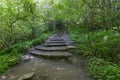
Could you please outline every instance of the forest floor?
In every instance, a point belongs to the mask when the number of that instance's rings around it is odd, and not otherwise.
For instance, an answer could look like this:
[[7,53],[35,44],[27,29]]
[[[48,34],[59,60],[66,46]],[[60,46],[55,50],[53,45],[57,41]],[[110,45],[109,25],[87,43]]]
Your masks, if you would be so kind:
[[82,59],[82,57],[77,56],[71,51],[74,50],[75,46],[73,43],[74,42],[70,40],[67,34],[62,35],[58,34],[56,34],[49,37],[42,45],[34,46],[26,52],[27,53],[23,56],[22,57],[19,64],[16,65],[10,69],[4,74],[2,75],[0,80],[93,80],[89,75],[86,66],[86,60]]

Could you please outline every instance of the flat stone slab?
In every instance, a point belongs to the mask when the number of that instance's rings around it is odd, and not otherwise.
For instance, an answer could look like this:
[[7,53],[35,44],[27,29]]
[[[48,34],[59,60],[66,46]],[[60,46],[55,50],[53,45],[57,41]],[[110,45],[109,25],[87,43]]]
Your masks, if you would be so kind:
[[64,41],[64,39],[60,37],[53,37],[48,39],[51,41]]
[[23,75],[19,78],[17,79],[20,80],[31,80],[31,79],[34,75],[35,73],[33,71],[32,73],[28,73]]
[[63,58],[67,58],[71,57],[71,54],[68,52],[46,52],[35,50],[34,50],[30,52],[31,54],[45,58],[59,59]]
[[62,47],[64,46],[59,47],[61,46],[57,47],[59,46],[51,47],[40,46],[36,46],[38,47],[35,47],[35,49],[45,51],[66,51],[70,49],[67,47]]
[[67,44],[65,43],[45,43],[42,45],[47,46],[67,46]]
[[52,41],[48,40],[44,43],[65,43],[65,41]]
[[75,49],[77,47],[75,46],[58,46],[50,47],[40,46],[36,46],[35,49],[45,51],[66,51],[70,49]]

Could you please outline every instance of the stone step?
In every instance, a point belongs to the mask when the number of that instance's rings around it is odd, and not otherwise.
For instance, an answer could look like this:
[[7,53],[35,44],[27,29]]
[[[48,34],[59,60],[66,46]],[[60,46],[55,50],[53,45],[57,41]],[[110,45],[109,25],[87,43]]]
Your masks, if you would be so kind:
[[39,46],[38,46],[34,49],[45,51],[66,51],[70,49],[67,47],[58,46],[52,47]]
[[66,52],[47,52],[35,50],[34,50],[30,52],[31,54],[45,58],[57,59],[68,58],[72,56],[70,53]]
[[64,39],[60,37],[52,37],[54,38],[50,38],[47,40],[54,41],[64,41]]
[[48,47],[42,46],[39,46],[35,47],[35,49],[45,51],[66,51],[70,49],[75,49],[75,46],[61,46],[57,47],[59,46],[53,47]]
[[52,41],[48,40],[44,43],[65,43],[65,41]]
[[44,43],[43,45],[48,47],[55,46],[67,46],[67,44],[65,43]]

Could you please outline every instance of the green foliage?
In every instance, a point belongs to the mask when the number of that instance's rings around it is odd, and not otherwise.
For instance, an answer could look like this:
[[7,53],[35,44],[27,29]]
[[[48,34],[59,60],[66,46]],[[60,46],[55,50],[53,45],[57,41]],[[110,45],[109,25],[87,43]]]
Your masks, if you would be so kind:
[[30,41],[21,42],[13,45],[8,48],[5,49],[0,52],[0,74],[4,73],[4,72],[12,66],[19,62],[20,57],[24,54],[22,53],[25,53],[29,47],[30,48],[32,46],[40,44],[52,33],[47,33],[45,34],[44,34],[37,38]]
[[33,40],[32,39],[32,44],[33,46],[36,45],[40,44],[45,41],[50,34],[43,34],[43,35]]
[[9,54],[15,50],[18,52],[24,53],[22,52],[25,52],[31,45],[32,47],[32,42],[28,41],[24,42],[18,43],[17,44],[10,46],[10,47],[3,50],[2,50],[0,54]]
[[78,26],[74,27],[76,28],[72,28],[68,29],[70,36],[71,39],[76,42],[81,44],[82,43],[86,42],[87,38],[87,34],[86,36],[87,30],[86,29],[82,27],[82,29],[80,25],[80,27]]
[[32,46],[40,44],[52,33],[47,33],[45,34],[44,34],[37,38],[30,41],[27,41],[21,42],[11,46],[10,47],[5,49],[0,52],[0,54],[3,54],[8,53],[6,54],[13,52],[15,50],[21,53],[23,53],[29,48]]
[[19,42],[26,41],[24,40],[29,40],[33,39],[37,37],[41,34],[46,30],[45,26],[42,24],[44,24],[42,18],[41,18],[37,7],[37,3],[36,3],[32,0],[16,0],[18,1],[14,0],[1,0],[0,3],[0,12],[3,12],[1,13],[0,13],[1,17],[0,15],[0,35],[1,33],[0,38],[0,50],[1,50]]
[[[44,17],[43,17],[46,23],[46,25],[50,27],[51,28],[48,23],[53,27],[56,23],[53,22],[57,20],[58,19],[60,19],[64,21],[65,23],[66,30],[70,33],[72,40],[77,41],[75,42],[79,45],[78,46],[76,50],[76,53],[82,54],[84,56],[91,57],[95,57],[104,59],[106,61],[116,63],[118,66],[120,62],[120,51],[119,53],[120,47],[120,33],[120,25],[119,20],[120,22],[120,15],[119,17],[120,12],[119,9],[120,5],[120,1],[118,0],[47,0],[49,1],[44,1],[47,6],[44,11],[45,14]],[[97,79],[98,78],[99,78],[103,80],[115,80],[119,79],[119,75],[118,76],[114,75],[114,70],[115,71],[119,74],[119,72],[117,72],[117,67],[110,64],[111,65],[107,65],[105,62],[106,66],[98,69],[102,70],[100,69],[105,69],[106,73],[102,72],[101,73],[103,74],[98,75]],[[113,76],[108,73],[112,72]],[[93,68],[95,64],[93,64]],[[109,67],[108,69],[106,68]],[[99,67],[98,65],[97,67]],[[101,77],[102,75],[102,79]],[[113,31],[114,30],[116,31]],[[113,71],[110,71],[111,70]]]
[[[42,35],[44,32],[56,30],[54,28],[57,26],[61,27],[62,26],[60,22],[57,21],[59,20],[64,21],[65,30],[70,33],[72,39],[77,42],[78,46],[76,50],[76,52],[85,56],[90,57],[95,57],[104,59],[106,61],[112,62],[117,64],[118,66],[120,63],[120,51],[119,53],[120,47],[120,25],[119,20],[120,22],[120,15],[119,17],[120,12],[119,9],[120,5],[120,1],[118,0],[41,0],[36,2],[33,0],[0,0],[0,51],[1,49],[0,55],[11,55],[11,52],[20,53],[22,53],[32,46],[42,43],[46,38],[49,34]],[[102,69],[105,69],[108,73],[108,76],[103,79],[113,80],[119,78],[118,76],[109,76],[109,73],[111,69],[113,74],[117,69],[116,66],[106,65],[110,68],[103,67]],[[107,73],[101,72],[102,74],[98,75],[100,76],[102,75],[101,79],[102,79],[104,74],[105,77]],[[96,65],[96,63],[92,66]],[[34,38],[39,37],[36,39]],[[100,62],[99,60],[98,63]]]
[[21,56],[21,54],[14,50],[9,54],[6,54],[0,55],[0,74],[4,73],[6,70],[17,63],[18,63],[19,59]]
[[[74,28],[76,29],[71,29],[70,31],[70,35],[71,39],[77,43],[78,44],[76,50],[75,49],[76,53],[86,56],[90,56],[91,55],[90,52],[91,54],[90,49],[88,44],[88,40],[86,30],[82,28],[83,29],[80,28],[78,29]],[[80,30],[82,31],[79,31]]]
[[80,34],[78,31],[72,32],[71,38],[77,42],[78,44],[79,42],[79,44],[76,51],[81,54],[85,56],[94,56],[105,59],[105,60],[113,62],[118,64],[120,61],[120,56],[119,58],[120,52],[119,53],[120,47],[120,43],[119,45],[120,41],[120,36],[119,38],[120,34],[119,33],[111,30],[112,31],[107,32],[103,31],[99,31],[92,33],[90,33],[90,43],[92,44],[89,44],[88,37],[89,36],[85,33]]
[[44,24],[43,19],[40,17],[41,15],[38,9],[37,4],[34,0],[0,0],[0,74],[6,71],[8,68],[12,66],[18,62],[21,55],[29,48],[34,45],[40,44],[48,37],[49,33],[47,33],[43,35],[44,31],[48,32],[47,31]]
[[104,59],[112,62],[117,63],[120,61],[120,56],[119,58],[120,52],[119,54],[120,47],[120,43],[119,45],[120,41],[120,36],[119,38],[120,34],[114,31],[104,32],[105,31],[101,32],[103,31],[95,33],[94,33],[92,37],[91,35],[91,39],[93,43],[92,45],[95,52],[95,54],[94,55],[98,57],[104,58]]
[[[90,37],[90,43],[92,44],[89,44],[88,35],[89,34],[85,32],[81,34],[80,34],[79,30],[77,31],[78,30],[74,31],[74,30],[70,32],[72,32],[71,37],[73,40],[77,41],[78,45],[76,50],[74,51],[79,54],[90,58],[89,69],[90,73],[92,74],[95,79],[100,80],[119,80],[120,78],[120,51],[119,53],[120,47],[120,34],[118,32],[111,30],[107,32],[103,30],[98,31],[91,33],[89,33]],[[92,46],[92,50],[91,48]],[[97,58],[94,58],[95,57]]]
[[119,80],[120,78],[120,67],[119,67],[116,65],[112,63],[104,61],[103,59],[93,58],[90,60],[89,66],[89,70],[92,75],[94,75],[94,78],[98,80]]

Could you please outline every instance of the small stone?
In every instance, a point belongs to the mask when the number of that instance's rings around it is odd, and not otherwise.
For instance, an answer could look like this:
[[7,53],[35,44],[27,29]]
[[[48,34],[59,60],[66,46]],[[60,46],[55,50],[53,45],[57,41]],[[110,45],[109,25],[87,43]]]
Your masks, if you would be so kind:
[[57,70],[62,70],[64,68],[57,68]]
[[1,79],[5,80],[7,78],[4,74],[2,77],[1,75]]
[[34,57],[32,56],[29,58],[34,59]]
[[18,77],[18,80],[22,80],[31,79],[34,75],[36,73],[33,72],[31,73],[26,74],[22,75],[19,79]]
[[[25,56],[22,56],[22,60],[25,61],[30,61],[31,57],[31,56],[27,55],[23,55]],[[32,57],[32,58],[33,58],[34,57]]]
[[77,48],[74,46],[66,46],[69,48]]

